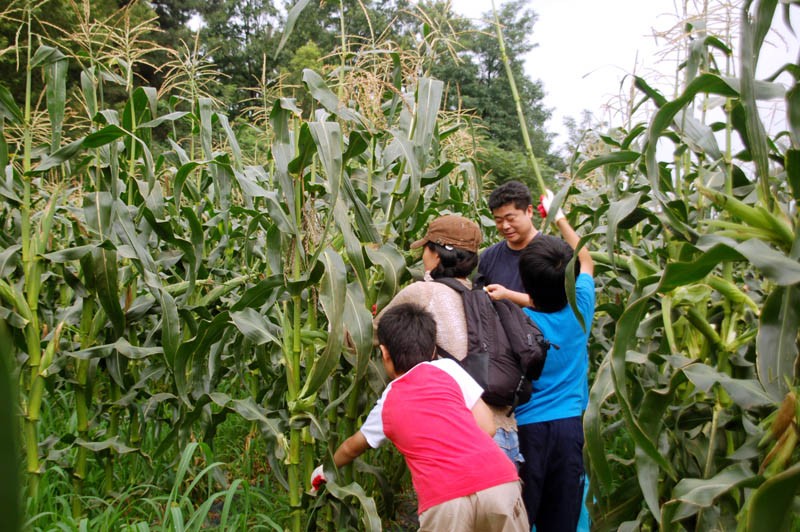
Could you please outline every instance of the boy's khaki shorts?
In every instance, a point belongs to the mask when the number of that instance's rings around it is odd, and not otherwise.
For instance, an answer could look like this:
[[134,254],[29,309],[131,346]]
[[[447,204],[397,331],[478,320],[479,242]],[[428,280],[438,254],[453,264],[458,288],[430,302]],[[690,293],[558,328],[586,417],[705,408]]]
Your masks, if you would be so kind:
[[521,486],[518,480],[482,490],[473,494],[457,498],[434,506],[419,515],[420,532],[527,532],[531,531],[521,495]]

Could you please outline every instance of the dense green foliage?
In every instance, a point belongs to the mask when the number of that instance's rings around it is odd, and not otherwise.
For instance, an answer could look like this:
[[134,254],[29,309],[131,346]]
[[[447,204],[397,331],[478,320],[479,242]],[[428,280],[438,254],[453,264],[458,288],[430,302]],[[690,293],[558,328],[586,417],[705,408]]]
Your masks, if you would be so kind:
[[[372,317],[418,270],[418,256],[407,250],[432,216],[455,212],[483,222],[487,243],[496,239],[485,203],[487,185],[474,151],[476,122],[453,110],[450,84],[431,75],[455,60],[440,47],[451,34],[432,16],[419,31],[396,30],[397,47],[384,46],[358,18],[356,4],[345,3],[344,54],[326,55],[343,40],[313,41],[301,22],[315,9],[328,10],[310,17],[333,35],[337,4],[307,5],[302,17],[290,12],[286,22],[258,17],[257,3],[173,3],[133,4],[100,26],[72,11],[84,38],[46,40],[45,5],[19,1],[0,20],[1,25],[22,24],[13,57],[20,56],[0,87],[0,357],[9,364],[18,430],[0,437],[0,471],[14,466],[15,438],[25,458],[23,524],[29,529],[106,530],[293,529],[376,530],[392,520],[409,483],[399,454],[383,448],[333,475],[323,495],[308,496],[309,473],[320,460],[332,471],[330,452],[355,429],[386,382],[372,347]],[[717,70],[733,44],[703,30],[690,30],[679,93],[670,99],[636,78],[637,97],[658,109],[647,121],[590,138],[591,149],[578,153],[556,196],[595,257],[598,306],[590,344],[592,388],[584,421],[595,530],[783,530],[793,525],[799,479],[797,368],[800,321],[800,132],[798,87],[754,78],[756,62],[778,2],[765,0],[743,7],[736,76]],[[297,24],[273,66],[250,64],[256,79],[237,86],[218,78],[206,41],[184,47],[184,55],[159,73],[165,84],[159,92],[140,77],[171,49],[150,40],[149,6],[180,27],[190,9],[241,9],[238,23],[271,24],[271,48],[293,20]],[[486,146],[487,156],[524,169],[508,116],[491,117],[483,105],[485,123],[505,124]],[[482,90],[501,92],[503,71],[488,37],[480,54],[459,53],[464,68],[494,73]],[[768,135],[758,114],[756,100],[782,100],[788,111],[788,131]],[[513,65],[533,16],[519,10],[504,14]],[[722,104],[724,118],[707,125],[697,110]],[[281,68],[302,90],[273,83]],[[15,483],[9,483],[7,519],[12,526]],[[658,145],[671,147],[674,157],[662,162]],[[242,103],[240,89],[256,98]]]

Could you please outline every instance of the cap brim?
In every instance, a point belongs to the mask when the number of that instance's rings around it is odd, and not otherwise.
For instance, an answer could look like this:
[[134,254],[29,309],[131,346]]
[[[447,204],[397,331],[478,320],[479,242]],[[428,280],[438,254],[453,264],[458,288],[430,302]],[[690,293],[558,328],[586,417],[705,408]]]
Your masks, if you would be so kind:
[[414,249],[422,247],[427,241],[426,237],[421,239],[414,242],[410,245],[410,249]]

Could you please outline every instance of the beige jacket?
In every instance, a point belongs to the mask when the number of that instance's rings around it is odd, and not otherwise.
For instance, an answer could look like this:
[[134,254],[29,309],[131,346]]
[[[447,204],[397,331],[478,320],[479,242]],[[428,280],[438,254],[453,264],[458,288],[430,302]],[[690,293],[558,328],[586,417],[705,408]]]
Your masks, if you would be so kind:
[[[421,306],[433,314],[437,326],[436,344],[444,349],[458,360],[463,360],[467,353],[467,331],[466,322],[461,295],[454,290],[440,283],[429,281],[419,281],[408,285],[395,295],[391,302],[383,309],[374,320],[375,330],[382,315],[389,308],[402,303],[415,303]],[[508,416],[511,407],[496,407],[488,404],[493,413],[496,427],[516,431],[516,421],[514,415]],[[459,280],[470,289],[472,284],[466,280]]]

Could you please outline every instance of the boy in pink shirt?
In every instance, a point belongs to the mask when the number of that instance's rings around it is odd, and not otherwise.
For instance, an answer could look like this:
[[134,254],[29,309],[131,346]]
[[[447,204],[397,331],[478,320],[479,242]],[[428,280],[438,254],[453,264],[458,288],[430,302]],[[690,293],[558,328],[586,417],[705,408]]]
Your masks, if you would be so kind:
[[[431,314],[416,304],[402,304],[388,310],[379,322],[377,333],[385,369],[391,381],[360,429],[340,445],[333,456],[337,468],[350,463],[368,448],[376,448],[389,439],[405,457],[418,496],[420,531],[481,531],[526,532],[530,529],[521,496],[521,490],[516,468],[492,439],[495,429],[491,412],[481,398],[483,390],[454,359],[435,359],[436,324]],[[321,466],[314,473],[322,477]]]

